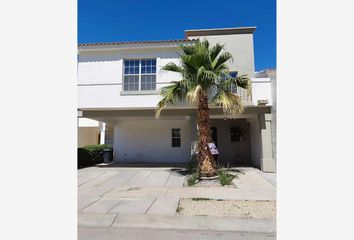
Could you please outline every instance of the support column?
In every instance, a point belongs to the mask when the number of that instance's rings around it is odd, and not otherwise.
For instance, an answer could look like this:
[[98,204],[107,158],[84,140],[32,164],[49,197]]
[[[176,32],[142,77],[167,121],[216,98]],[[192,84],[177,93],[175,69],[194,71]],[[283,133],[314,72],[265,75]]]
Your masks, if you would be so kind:
[[191,158],[194,154],[197,146],[197,120],[196,115],[190,115],[190,130],[191,148]]
[[249,123],[250,139],[251,154],[252,162],[252,166],[260,169],[262,168],[261,163],[261,159],[262,155],[261,151],[262,147],[260,131],[260,125],[258,120],[258,116],[257,115],[252,118],[248,118],[247,121]]
[[272,125],[271,121],[272,119],[272,115],[270,114],[259,114],[259,118],[258,116],[260,126],[261,142],[261,170],[265,172],[276,172],[276,166],[275,161],[273,156],[272,145],[271,129]]
[[120,144],[119,137],[120,135],[119,122],[120,121],[116,120],[113,125],[114,129],[113,130],[113,150],[114,162],[118,162],[119,160],[119,152],[117,152],[122,150],[119,148]]
[[99,123],[100,131],[100,144],[105,144],[105,137],[106,127],[106,123],[101,122]]

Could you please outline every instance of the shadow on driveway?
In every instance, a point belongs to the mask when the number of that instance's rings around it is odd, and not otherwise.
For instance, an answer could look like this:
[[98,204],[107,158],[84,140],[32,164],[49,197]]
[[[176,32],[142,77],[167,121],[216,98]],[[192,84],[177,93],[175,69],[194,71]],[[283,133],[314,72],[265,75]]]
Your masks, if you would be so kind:
[[104,164],[99,164],[95,165],[96,167],[105,168],[169,168],[170,171],[179,174],[183,176],[187,175],[186,164],[187,163],[162,163],[148,162],[144,162],[124,163],[118,163],[114,162],[116,163]]

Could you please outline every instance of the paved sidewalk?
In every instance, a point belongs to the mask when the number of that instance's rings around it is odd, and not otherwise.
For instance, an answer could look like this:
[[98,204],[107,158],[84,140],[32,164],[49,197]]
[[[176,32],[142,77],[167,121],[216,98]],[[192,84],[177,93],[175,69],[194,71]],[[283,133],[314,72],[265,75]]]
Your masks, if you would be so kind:
[[270,183],[275,187],[276,187],[276,173],[266,173],[262,172],[261,175]]

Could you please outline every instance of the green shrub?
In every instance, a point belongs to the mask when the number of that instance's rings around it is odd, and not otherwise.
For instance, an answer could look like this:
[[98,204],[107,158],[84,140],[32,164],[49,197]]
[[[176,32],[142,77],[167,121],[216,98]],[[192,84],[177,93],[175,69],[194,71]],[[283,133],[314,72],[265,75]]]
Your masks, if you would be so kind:
[[187,184],[188,186],[192,186],[196,184],[197,178],[198,180],[199,174],[196,172],[192,174],[187,177]]
[[87,150],[83,148],[78,148],[78,168],[83,167],[85,167],[93,164],[93,161],[91,156]]
[[[102,153],[104,149],[112,149],[112,147],[111,145],[103,144],[99,144],[95,145],[88,145],[84,146],[81,148],[79,148],[79,162],[81,160],[80,155],[83,156],[86,161],[91,162],[96,164],[98,163],[102,163],[103,161],[103,157]],[[89,158],[91,159],[88,159]]]
[[229,185],[231,184],[233,179],[234,179],[235,175],[231,174],[230,175],[227,171],[223,170],[218,170],[218,174],[220,182],[222,186]]
[[188,174],[192,174],[196,172],[197,172],[198,166],[197,159],[196,155],[193,155],[190,162],[186,165],[186,168],[188,172]]

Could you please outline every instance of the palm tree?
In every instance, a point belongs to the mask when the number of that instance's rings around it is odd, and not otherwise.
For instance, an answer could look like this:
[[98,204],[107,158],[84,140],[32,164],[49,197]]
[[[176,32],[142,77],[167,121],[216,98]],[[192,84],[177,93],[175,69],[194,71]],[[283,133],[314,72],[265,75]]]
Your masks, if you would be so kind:
[[[216,175],[216,165],[213,157],[208,149],[208,145],[211,141],[210,125],[209,108],[209,104],[222,107],[225,114],[230,114],[234,116],[244,111],[240,97],[231,92],[231,86],[234,84],[250,91],[251,83],[249,79],[246,75],[239,76],[235,78],[231,78],[226,62],[232,61],[232,55],[228,52],[224,51],[224,45],[217,44],[211,47],[209,43],[206,39],[205,41],[196,41],[195,44],[188,46],[181,46],[182,50],[180,65],[173,63],[169,63],[162,68],[164,70],[180,73],[182,79],[173,82],[168,86],[164,87],[159,91],[163,98],[158,103],[156,111],[156,117],[158,118],[162,110],[167,106],[173,106],[178,101],[186,101],[197,106],[198,145],[197,148],[198,169],[201,177],[210,177]],[[215,93],[210,97],[211,89]]]

